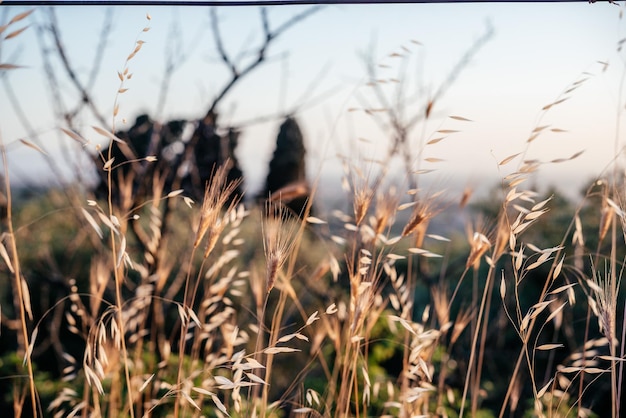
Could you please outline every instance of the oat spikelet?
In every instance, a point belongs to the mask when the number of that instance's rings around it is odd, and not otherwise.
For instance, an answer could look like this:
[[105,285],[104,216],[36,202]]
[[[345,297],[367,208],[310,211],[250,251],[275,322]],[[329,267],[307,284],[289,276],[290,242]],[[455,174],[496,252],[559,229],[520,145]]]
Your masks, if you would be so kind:
[[468,325],[476,314],[476,310],[469,308],[464,308],[458,313],[451,335],[450,340],[450,344],[454,344],[462,334],[466,330]]
[[368,176],[364,175],[358,168],[354,167],[352,174],[352,184],[350,185],[352,190],[353,198],[354,219],[355,225],[359,226],[365,217],[371,205],[376,192],[379,188],[384,176],[384,172],[376,176],[372,184],[370,185],[368,180]]
[[410,234],[416,230],[418,226],[424,222],[427,219],[426,212],[424,212],[422,207],[416,206],[416,209],[414,210],[410,219],[403,229],[402,236],[406,236]]
[[416,233],[416,247],[421,247],[429,222],[434,217],[437,212],[434,208],[434,204],[432,199],[419,201],[415,205],[413,211],[409,220],[402,231],[402,236],[407,236],[413,233]]
[[280,202],[276,203],[269,201],[266,204],[266,212],[261,224],[262,227],[264,252],[266,260],[266,288],[268,293],[273,289],[280,270],[289,256],[295,242],[295,233],[297,230],[295,220],[291,219],[288,210],[280,206]]
[[489,239],[483,234],[479,232],[475,232],[470,240],[470,244],[471,248],[469,256],[466,263],[466,268],[473,267],[474,269],[478,269],[480,265],[480,259],[487,251],[491,246]]
[[592,290],[597,306],[598,311],[597,313],[599,326],[601,331],[607,339],[610,347],[619,342],[616,339],[616,322],[617,300],[613,290],[613,279],[611,274],[607,274],[605,279],[600,278],[598,272],[597,274],[594,269],[593,280],[588,281]]
[[500,216],[496,227],[495,238],[495,249],[493,253],[493,257],[494,263],[504,253],[510,241],[511,229],[508,224],[507,216]]
[[374,191],[367,186],[354,190],[354,210],[355,224],[358,225],[362,222],[370,206],[373,199]]
[[471,197],[473,193],[473,189],[472,188],[468,186],[464,190],[459,203],[459,208],[463,209],[464,208],[465,208]]
[[391,188],[382,193],[378,193],[377,198],[373,226],[375,234],[377,235],[381,233],[386,229],[388,225],[392,224],[399,199],[395,188]]
[[613,206],[609,204],[607,196],[602,199],[601,216],[599,228],[599,241],[602,242],[606,236],[609,230],[615,215],[615,210]]
[[[230,167],[230,161],[228,161],[215,171],[210,182],[206,185],[205,193],[201,210],[201,216],[194,242],[194,248],[197,248],[206,234],[208,233],[207,245],[205,249],[204,256],[206,259],[214,248],[222,231],[226,224],[226,218],[222,219],[222,210],[240,184],[241,178],[226,184],[227,173]],[[229,212],[235,207],[241,197],[235,196],[227,210]]]
[[441,328],[447,325],[450,321],[450,312],[448,307],[449,303],[449,298],[445,286],[438,286],[432,288],[432,297],[434,309],[436,315],[438,320]]

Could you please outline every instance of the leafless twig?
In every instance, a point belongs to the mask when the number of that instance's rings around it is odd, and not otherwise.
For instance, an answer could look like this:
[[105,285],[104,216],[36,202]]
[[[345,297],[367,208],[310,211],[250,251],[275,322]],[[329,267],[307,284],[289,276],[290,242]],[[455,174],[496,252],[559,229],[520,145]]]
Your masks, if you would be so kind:
[[[454,83],[460,74],[470,61],[492,36],[494,30],[488,22],[485,32],[472,45],[450,71],[434,93],[430,98],[418,97],[422,102],[416,106],[409,105],[406,94],[407,88],[407,76],[406,67],[408,60],[403,54],[393,53],[392,56],[404,59],[399,69],[399,76],[393,80],[397,85],[393,94],[390,98],[383,87],[388,80],[379,80],[376,63],[371,53],[365,59],[366,68],[369,79],[369,85],[373,91],[374,98],[372,103],[362,96],[358,97],[365,110],[369,113],[384,131],[391,130],[391,141],[384,161],[388,162],[393,157],[400,156],[405,164],[406,172],[410,173],[416,170],[411,166],[415,159],[413,152],[414,147],[409,140],[409,135],[418,123],[428,119],[432,114],[434,107]],[[411,176],[408,181],[411,188],[417,188],[416,180]],[[411,114],[407,114],[407,109],[416,108]],[[418,161],[422,146],[418,147]]]
[[172,19],[172,21],[167,38],[167,43],[165,49],[165,64],[164,71],[159,90],[159,95],[155,109],[155,119],[159,121],[167,100],[171,80],[174,74],[187,60],[198,46],[203,33],[206,28],[205,25],[201,25],[194,36],[191,42],[183,43],[179,17],[177,14]]
[[311,7],[289,19],[277,28],[273,30],[270,28],[270,24],[266,8],[262,8],[260,12],[263,31],[263,42],[256,52],[256,58],[251,62],[242,68],[239,68],[238,64],[232,60],[225,49],[218,23],[218,18],[216,8],[211,9],[211,24],[216,47],[225,66],[230,70],[231,78],[217,95],[209,107],[207,114],[214,114],[219,103],[240,79],[248,74],[266,60],[267,51],[271,43],[283,33],[297,23],[305,19],[323,8],[320,5]]
[[91,110],[94,116],[103,126],[107,126],[106,120],[95,104],[88,90],[79,79],[74,69],[69,60],[65,51],[59,30],[55,12],[53,8],[48,8],[48,14],[50,21],[49,29],[54,41],[58,55],[68,76],[78,91],[81,97],[81,99]]

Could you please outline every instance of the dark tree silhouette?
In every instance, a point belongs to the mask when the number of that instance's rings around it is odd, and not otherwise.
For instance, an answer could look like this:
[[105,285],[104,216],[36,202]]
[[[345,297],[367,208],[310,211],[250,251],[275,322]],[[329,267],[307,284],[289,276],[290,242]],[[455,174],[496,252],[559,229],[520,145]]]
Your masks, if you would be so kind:
[[305,213],[305,209],[310,196],[306,175],[305,155],[306,151],[301,130],[294,117],[288,117],[280,127],[276,142],[276,146],[269,168],[264,191],[260,197],[264,199],[279,200],[295,214],[301,216]]
[[[199,201],[203,198],[205,186],[211,179],[215,170],[224,163],[229,165],[227,183],[241,180],[243,176],[235,153],[238,140],[238,132],[231,128],[223,137],[216,133],[216,114],[211,114],[197,122],[193,134],[189,140],[183,137],[185,128],[191,123],[183,120],[174,120],[162,125],[151,120],[146,114],[138,116],[134,125],[127,131],[117,132],[116,136],[124,142],[113,142],[111,152],[116,168],[112,181],[111,191],[115,202],[119,203],[120,181],[132,182],[133,203],[138,203],[152,195],[155,178],[161,180],[165,193],[182,187],[187,195]],[[98,156],[95,160],[100,174],[100,181],[96,188],[96,194],[104,199],[108,194],[107,178],[102,158]],[[242,196],[241,185],[232,194],[232,199]],[[156,162],[146,161],[150,156],[157,158]],[[108,155],[108,149],[104,149],[103,155]]]
[[201,199],[204,192],[204,185],[210,181],[217,167],[228,164],[227,184],[237,181],[239,185],[231,195],[230,201],[240,198],[242,194],[241,185],[239,181],[243,179],[243,173],[239,166],[235,151],[238,144],[239,133],[234,129],[230,128],[226,134],[221,136],[216,133],[217,114],[210,113],[198,123],[191,140],[192,146],[188,148],[193,151],[190,157],[192,161],[189,174],[183,181],[184,188],[197,199]]
[[[111,155],[116,158],[112,164],[115,170],[111,179],[113,185],[107,185],[108,175],[104,170],[109,149],[104,150],[96,159],[96,167],[100,173],[101,181],[96,190],[103,197],[111,189],[114,194],[118,194],[123,180],[125,184],[132,182],[133,204],[139,203],[152,193],[156,179],[163,184],[162,194],[181,188],[196,201],[202,199],[206,183],[217,168],[228,161],[229,166],[228,181],[241,179],[243,175],[235,154],[239,132],[234,127],[218,125],[217,112],[219,106],[230,91],[248,75],[268,60],[268,50],[275,40],[294,25],[322,8],[314,5],[273,28],[266,8],[260,8],[260,14],[262,33],[261,42],[250,54],[234,57],[225,49],[220,28],[217,8],[210,11],[211,28],[219,60],[228,70],[230,77],[212,100],[204,117],[194,122],[195,127],[190,138],[183,138],[183,131],[189,122],[175,121],[164,124],[154,122],[146,115],[139,116],[134,126],[127,131],[115,133],[118,137],[128,143],[111,142]],[[61,42],[55,42],[59,55],[65,56]],[[168,67],[165,78],[170,77],[176,67]],[[88,96],[88,91],[80,85],[79,91]],[[156,157],[156,163],[147,161],[146,157]],[[232,196],[242,196],[239,187]],[[67,69],[71,79],[71,68],[68,63]],[[113,201],[120,203],[119,195]],[[296,178],[291,174],[286,178]],[[163,89],[169,84],[165,81]],[[272,185],[272,191],[278,190]],[[297,178],[304,179],[303,174]]]
[[[114,200],[119,203],[119,191],[121,178],[132,183],[133,200],[140,200],[152,193],[154,176],[158,175],[164,183],[166,190],[171,190],[176,174],[173,163],[176,157],[170,149],[175,143],[182,141],[182,136],[187,122],[183,120],[173,120],[163,124],[154,122],[148,115],[144,114],[137,117],[133,126],[128,131],[119,131],[115,135],[124,142],[112,141],[111,146],[111,157],[114,158],[113,164],[116,168],[112,179],[113,183],[111,188]],[[107,178],[103,160],[99,154],[94,160],[100,176],[100,180],[95,189],[96,194],[104,198],[108,193]],[[154,156],[157,161],[147,161],[148,156]],[[108,156],[108,149],[104,149],[101,155]]]

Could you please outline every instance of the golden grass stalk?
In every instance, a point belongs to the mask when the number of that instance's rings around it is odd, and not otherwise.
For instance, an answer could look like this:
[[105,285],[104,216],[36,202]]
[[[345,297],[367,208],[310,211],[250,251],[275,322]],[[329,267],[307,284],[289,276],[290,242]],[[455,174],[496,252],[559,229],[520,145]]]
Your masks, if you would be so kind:
[[375,212],[372,226],[375,234],[377,236],[385,231],[394,221],[399,199],[396,188],[394,187],[390,187],[383,192],[377,194]]
[[351,190],[352,194],[352,198],[354,218],[354,222],[356,226],[360,226],[367,214],[385,175],[384,171],[376,176],[371,185],[369,182],[369,172],[367,175],[354,166],[350,174],[350,182],[348,186]]
[[[18,343],[19,353],[24,356],[24,362],[27,367],[32,413],[35,418],[39,416],[39,412],[33,371],[32,356],[37,328],[34,329],[32,341],[29,341],[28,328],[28,319],[32,320],[32,313],[30,313],[30,298],[26,281],[22,276],[13,223],[11,187],[6,149],[0,134],[0,151],[4,168],[6,218],[10,255],[3,254],[14,280],[13,289],[15,297],[13,302],[19,315],[20,329],[18,333]],[[28,25],[14,30],[14,25],[22,21],[36,9],[30,9],[13,16],[2,28],[2,32],[7,31],[0,40],[0,50],[3,42],[17,37],[27,29]],[[14,397],[14,412],[21,416],[21,409],[25,399],[18,399],[17,388]],[[0,72],[6,72],[20,67],[7,62],[0,64]],[[22,140],[28,146],[34,146],[30,142]],[[37,151],[44,152],[36,146]]]
[[425,199],[419,199],[416,195],[416,199],[413,205],[413,209],[410,217],[403,229],[402,236],[408,236],[415,233],[415,245],[417,248],[421,248],[429,225],[431,220],[439,213],[441,209],[437,207],[435,196],[431,196]]
[[[24,356],[24,362],[27,366],[28,384],[30,394],[32,411],[34,418],[39,416],[38,400],[33,369],[32,356],[33,345],[35,341],[30,341],[28,330],[29,317],[32,321],[32,312],[29,316],[30,309],[30,297],[27,291],[27,285],[22,275],[13,225],[12,210],[12,198],[11,187],[6,150],[0,136],[0,152],[5,171],[4,175],[5,185],[6,211],[6,223],[8,230],[8,236],[10,255],[10,263],[8,263],[14,280],[13,285],[14,293],[16,297],[14,303],[19,313],[20,333],[18,333],[18,341],[19,353]],[[21,409],[22,402],[18,402],[14,397],[15,406]],[[14,412],[18,413],[17,409]]]
[[450,315],[449,302],[446,288],[442,283],[438,286],[433,288],[431,292],[433,304],[434,311],[438,320],[440,327],[449,326],[450,320]]
[[193,244],[194,249],[198,247],[208,232],[208,238],[204,253],[204,258],[207,258],[214,248],[226,224],[226,219],[222,219],[222,213],[227,202],[232,199],[227,211],[230,212],[236,205],[241,197],[235,196],[233,200],[233,194],[242,182],[241,178],[226,184],[228,171],[230,168],[230,159],[228,161],[215,170],[210,182],[206,185],[204,197],[201,210],[201,215],[198,227]]
[[607,234],[610,228],[615,217],[615,209],[613,205],[608,203],[612,201],[606,196],[602,198],[601,213],[601,217],[599,227],[599,244],[603,241]]
[[470,240],[470,253],[466,262],[466,268],[473,267],[476,271],[480,265],[480,260],[483,255],[491,248],[491,243],[485,235],[477,231],[473,233],[473,234]]
[[270,200],[266,202],[265,215],[261,222],[264,253],[266,262],[266,272],[265,283],[266,293],[269,293],[274,287],[277,278],[281,269],[284,265],[290,255],[295,243],[296,226],[297,226],[296,220],[291,218],[287,208],[282,206],[280,202],[274,202]]
[[598,322],[599,328],[607,339],[610,347],[615,347],[618,342],[616,335],[616,325],[617,295],[615,290],[619,286],[612,283],[613,275],[608,273],[603,280],[596,271],[594,271],[592,280],[588,280],[588,283],[591,288],[594,298],[597,311]]
[[[124,278],[124,267],[117,261],[125,256],[125,250],[117,246],[115,233],[110,233],[110,246],[114,265],[113,270],[115,290],[115,301],[117,316],[117,326],[119,326],[120,348],[126,383],[128,408],[131,418],[135,417],[134,398],[130,368],[130,359],[125,337],[126,333],[123,311],[124,306],[122,295],[122,289]],[[93,127],[95,131],[109,139],[108,154],[105,158],[101,155],[105,163],[107,178],[108,200],[108,220],[119,219],[114,215],[113,192],[113,171],[110,167],[113,163],[112,152],[114,142],[118,143],[124,150],[124,143],[114,135],[116,128],[116,118],[119,111],[118,101],[121,94],[129,90],[123,86],[132,76],[128,67],[129,61],[137,54],[144,42],[138,39],[133,50],[126,59],[124,65],[124,70],[118,74],[120,84],[115,97],[110,131],[96,126]],[[126,181],[126,188],[121,190],[121,207],[129,210],[132,200],[132,175],[125,179],[121,179],[122,173],[118,172],[120,179]],[[118,230],[122,240],[121,245],[125,242],[124,235],[127,223],[123,220],[124,224],[119,226]],[[145,27],[143,32],[147,31],[150,27]],[[86,374],[89,369],[85,368]],[[125,183],[120,180],[120,184]]]

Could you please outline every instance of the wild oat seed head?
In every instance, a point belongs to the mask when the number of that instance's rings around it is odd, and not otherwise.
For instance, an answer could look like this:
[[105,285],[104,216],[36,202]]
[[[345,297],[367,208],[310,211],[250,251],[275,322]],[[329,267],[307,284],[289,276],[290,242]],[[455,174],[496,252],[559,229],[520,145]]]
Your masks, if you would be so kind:
[[279,272],[289,256],[295,242],[294,240],[297,229],[297,225],[295,220],[291,219],[288,211],[277,202],[268,201],[266,204],[265,215],[261,222],[263,237],[263,243],[266,262],[266,288],[269,293],[274,286]]
[[588,281],[595,297],[599,326],[602,332],[608,340],[610,346],[617,343],[615,332],[616,328],[616,320],[617,298],[613,294],[613,290],[611,285],[612,277],[608,273],[605,279],[601,279],[598,274],[594,272],[593,280]]
[[472,267],[476,270],[480,265],[480,259],[486,252],[491,246],[489,239],[483,234],[479,232],[474,232],[472,239],[470,241],[470,245],[471,247],[469,256],[466,263],[466,268]]
[[469,308],[467,309],[463,309],[458,313],[453,329],[450,339],[450,343],[453,344],[457,341],[460,336],[467,328],[467,326],[476,314],[475,310]]
[[501,216],[498,221],[496,228],[495,235],[495,250],[493,255],[495,260],[499,259],[506,249],[510,241],[511,230],[508,224],[506,216]]
[[608,198],[604,197],[602,201],[601,214],[599,229],[599,241],[602,242],[606,236],[609,230],[616,212],[613,206],[608,203]]
[[374,228],[375,235],[381,234],[393,221],[397,207],[399,199],[395,188],[391,188],[382,193],[378,193],[377,196],[374,220],[372,227]]
[[370,206],[373,199],[374,193],[367,185],[363,187],[353,191],[354,196],[353,197],[355,223],[358,227],[363,220]]
[[351,170],[349,187],[353,195],[354,222],[356,226],[360,226],[368,211],[371,205],[376,192],[379,188],[385,174],[384,170],[374,178],[372,184],[370,184],[370,173],[364,174],[362,170],[355,166],[345,166],[344,170]]
[[440,286],[432,288],[432,297],[435,313],[439,322],[440,326],[444,326],[446,324],[450,321],[450,312],[448,308],[449,303],[449,299],[446,290],[444,286]]
[[[407,236],[415,232],[420,232],[419,230],[428,225],[428,224],[435,214],[434,203],[431,199],[427,200],[421,200],[416,203],[410,218],[402,232],[402,236]],[[416,246],[421,248],[421,244],[419,241]],[[426,232],[422,229],[421,233],[422,235]]]
[[[222,219],[222,210],[234,192],[241,183],[241,179],[236,180],[226,184],[226,178],[229,167],[228,161],[215,170],[213,175],[211,181],[207,184],[201,210],[201,215],[194,243],[194,248],[197,248],[208,230],[211,228],[209,239],[205,252],[205,257],[207,257],[213,249],[221,232],[222,232],[225,226],[227,218]],[[238,198],[235,198],[227,209],[228,212],[232,211],[238,202]]]

